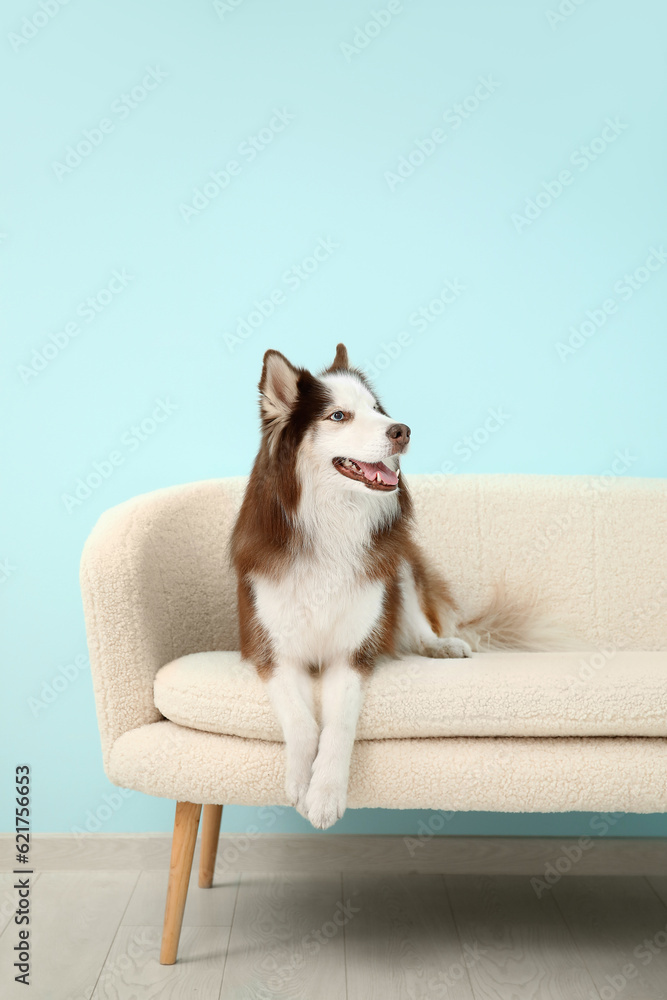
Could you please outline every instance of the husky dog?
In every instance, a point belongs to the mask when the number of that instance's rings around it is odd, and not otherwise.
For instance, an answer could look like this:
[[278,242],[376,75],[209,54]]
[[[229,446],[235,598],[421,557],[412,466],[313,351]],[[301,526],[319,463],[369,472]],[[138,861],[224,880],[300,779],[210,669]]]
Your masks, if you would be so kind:
[[[409,447],[411,428],[390,418],[362,371],[350,366],[346,347],[339,343],[333,363],[317,376],[294,366],[277,350],[266,351],[259,385],[262,438],[232,537],[232,556],[238,579],[238,604],[242,657],[252,662],[265,684],[284,735],[286,751],[286,792],[289,802],[317,828],[329,828],[345,811],[350,762],[365,683],[379,658],[412,654],[442,658],[464,658],[481,649],[523,647],[529,631],[527,616],[498,597],[482,615],[464,622],[446,583],[429,565],[413,539],[411,497],[400,469],[400,459]],[[321,671],[321,727],[315,716],[312,672]]]

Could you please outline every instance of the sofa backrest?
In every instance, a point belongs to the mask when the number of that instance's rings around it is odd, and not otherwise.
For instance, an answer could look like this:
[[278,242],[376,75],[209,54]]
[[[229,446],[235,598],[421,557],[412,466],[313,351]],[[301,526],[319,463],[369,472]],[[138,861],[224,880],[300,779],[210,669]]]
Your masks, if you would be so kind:
[[[520,598],[538,594],[548,612],[594,643],[649,649],[667,648],[667,481],[612,477],[513,475],[414,475],[407,478],[414,498],[419,541],[450,584],[463,610],[478,610],[491,593],[494,581],[503,580],[510,595]],[[246,481],[240,477],[199,482],[158,491],[133,499],[104,516],[131,518],[133,534],[145,547],[144,559],[156,562],[155,586],[166,594],[174,613],[165,624],[175,656],[206,649],[233,649],[238,647],[235,582],[228,555],[229,538]],[[151,593],[142,596],[150,613]]]
[[508,593],[518,598],[538,595],[549,614],[595,645],[617,648],[667,649],[667,480],[609,476],[496,475],[410,476],[422,543],[453,587],[454,594],[465,609],[481,607],[490,594],[494,580],[506,580]]

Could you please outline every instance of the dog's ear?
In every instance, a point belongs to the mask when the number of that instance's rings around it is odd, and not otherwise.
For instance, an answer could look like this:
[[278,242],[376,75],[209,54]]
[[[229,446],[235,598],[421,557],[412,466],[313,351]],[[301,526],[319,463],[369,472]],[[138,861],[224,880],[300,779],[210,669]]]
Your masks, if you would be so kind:
[[260,409],[262,417],[271,422],[284,422],[288,417],[298,397],[298,391],[297,384],[301,371],[293,366],[281,353],[275,350],[268,350],[264,356],[262,373],[259,385],[260,397]]
[[336,350],[336,354],[333,362],[329,370],[332,371],[340,369],[349,369],[349,364],[348,353],[346,347],[343,343],[338,343]]

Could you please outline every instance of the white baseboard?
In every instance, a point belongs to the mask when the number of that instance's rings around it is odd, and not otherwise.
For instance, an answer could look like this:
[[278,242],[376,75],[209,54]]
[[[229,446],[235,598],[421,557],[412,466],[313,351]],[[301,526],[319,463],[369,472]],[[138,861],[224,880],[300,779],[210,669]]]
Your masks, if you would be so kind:
[[[667,838],[572,838],[457,836],[300,835],[270,834],[223,834],[220,839],[216,864],[216,872],[267,872],[290,871],[319,873],[331,871],[370,872],[419,872],[423,873],[544,875],[549,866],[562,875],[667,875]],[[71,834],[37,834],[32,837],[31,865],[36,872],[66,870],[168,870],[171,838],[164,834],[90,834],[79,836]],[[3,833],[0,837],[0,871],[12,871],[14,835]]]

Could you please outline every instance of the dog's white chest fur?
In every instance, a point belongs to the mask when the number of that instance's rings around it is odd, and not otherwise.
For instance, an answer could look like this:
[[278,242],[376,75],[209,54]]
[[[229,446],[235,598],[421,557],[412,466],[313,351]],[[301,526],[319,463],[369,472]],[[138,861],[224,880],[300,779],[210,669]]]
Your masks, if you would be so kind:
[[369,549],[372,533],[380,517],[385,516],[395,498],[383,498],[385,505],[378,504],[376,497],[336,491],[338,473],[333,471],[331,489],[314,484],[304,469],[299,518],[308,546],[275,580],[257,576],[252,581],[257,615],[267,631],[277,658],[299,663],[322,665],[342,657],[349,658],[372,632],[381,618],[385,588],[382,582],[369,581],[364,573],[365,562],[373,556]]
[[379,620],[383,606],[384,586],[381,582],[361,582],[350,573],[340,573],[322,563],[304,559],[299,561],[277,582],[262,578],[253,579],[256,612],[269,634],[276,657],[305,665],[323,665],[341,657],[348,657],[361,646]]

